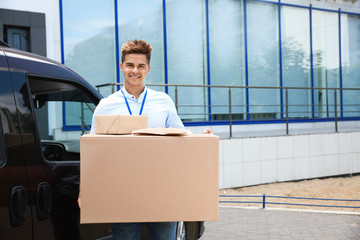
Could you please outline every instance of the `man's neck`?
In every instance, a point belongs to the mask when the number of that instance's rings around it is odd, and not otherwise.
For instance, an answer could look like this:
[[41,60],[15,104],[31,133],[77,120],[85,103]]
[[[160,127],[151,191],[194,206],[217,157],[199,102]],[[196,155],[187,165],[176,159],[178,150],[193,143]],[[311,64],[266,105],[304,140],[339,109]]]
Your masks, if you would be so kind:
[[124,85],[125,88],[128,93],[134,96],[137,100],[143,91],[144,91],[145,85],[133,86]]

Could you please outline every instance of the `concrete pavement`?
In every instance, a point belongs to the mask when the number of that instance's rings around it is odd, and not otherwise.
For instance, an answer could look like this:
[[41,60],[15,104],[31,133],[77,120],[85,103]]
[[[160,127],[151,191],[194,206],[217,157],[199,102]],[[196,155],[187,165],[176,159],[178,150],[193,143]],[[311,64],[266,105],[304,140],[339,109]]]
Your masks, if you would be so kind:
[[272,240],[284,239],[288,240],[312,240],[327,239],[332,240],[353,239],[360,240],[360,214],[349,214],[330,212],[319,212],[286,210],[241,208],[231,207],[220,207],[220,216],[218,222],[205,222],[206,229],[200,240],[263,240],[267,239]]

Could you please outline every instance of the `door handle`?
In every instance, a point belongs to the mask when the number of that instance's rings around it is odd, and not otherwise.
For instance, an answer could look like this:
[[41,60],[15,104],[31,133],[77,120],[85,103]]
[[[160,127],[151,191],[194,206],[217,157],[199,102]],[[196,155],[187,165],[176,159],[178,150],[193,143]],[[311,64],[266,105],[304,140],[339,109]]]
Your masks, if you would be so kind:
[[25,222],[27,209],[26,198],[26,191],[24,187],[22,186],[16,186],[11,189],[10,200],[10,217],[11,225],[14,227],[22,225]]
[[46,182],[42,182],[38,184],[37,189],[37,196],[36,200],[37,204],[37,216],[40,221],[47,219],[50,215],[52,206],[52,194],[50,184]]

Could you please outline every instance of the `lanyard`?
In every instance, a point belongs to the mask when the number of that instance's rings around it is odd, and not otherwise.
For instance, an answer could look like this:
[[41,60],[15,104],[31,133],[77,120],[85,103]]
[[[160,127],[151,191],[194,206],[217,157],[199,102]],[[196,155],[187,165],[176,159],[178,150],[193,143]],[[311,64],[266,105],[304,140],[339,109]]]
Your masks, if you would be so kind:
[[[130,115],[132,115],[132,111],[131,110],[128,102],[126,97],[125,96],[125,95],[122,89],[121,90],[121,91],[124,97],[126,105],[127,105],[128,111]],[[147,90],[146,90],[143,100],[140,110],[139,115],[142,115],[143,109],[147,95]]]

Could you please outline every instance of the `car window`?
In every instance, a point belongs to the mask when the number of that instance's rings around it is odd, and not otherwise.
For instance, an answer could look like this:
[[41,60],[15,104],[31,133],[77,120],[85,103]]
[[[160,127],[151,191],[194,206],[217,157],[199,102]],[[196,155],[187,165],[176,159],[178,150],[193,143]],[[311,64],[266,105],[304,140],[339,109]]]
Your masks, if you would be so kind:
[[[19,112],[17,110],[15,102],[14,91],[14,85],[13,85],[8,71],[0,70],[0,163],[1,167],[2,166],[9,161],[8,156],[12,159],[18,159],[17,155],[19,151],[22,147],[22,143],[21,139],[20,130]],[[0,53],[0,68],[4,65],[4,58],[2,58]],[[18,92],[19,98],[23,95]],[[17,161],[15,160],[9,160],[12,161]]]
[[78,161],[80,152],[80,137],[90,131],[93,112],[95,109],[94,99],[92,99],[86,89],[77,84],[52,79],[29,77],[28,80],[32,98],[39,136],[41,143],[41,147],[44,158],[49,161]]

